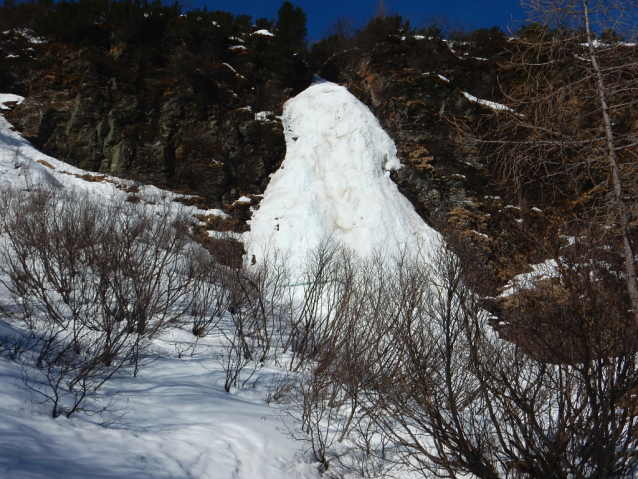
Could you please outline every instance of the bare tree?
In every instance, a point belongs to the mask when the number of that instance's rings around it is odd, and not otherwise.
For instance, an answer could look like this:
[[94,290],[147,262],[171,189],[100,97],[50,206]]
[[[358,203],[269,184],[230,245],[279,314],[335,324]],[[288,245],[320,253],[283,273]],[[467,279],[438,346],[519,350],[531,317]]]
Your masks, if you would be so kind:
[[522,198],[539,195],[547,200],[558,197],[572,202],[580,214],[599,224],[604,224],[617,233],[618,252],[623,259],[626,291],[630,299],[633,319],[638,325],[638,292],[632,226],[636,209],[637,185],[635,167],[638,151],[635,131],[638,91],[638,58],[636,44],[622,41],[635,39],[638,22],[638,7],[634,1],[616,0],[530,0],[523,3],[529,10],[532,23],[524,27],[510,44],[513,61],[503,66],[501,82],[509,109],[502,109],[489,116],[480,130],[480,144],[502,169],[504,183],[512,184]]

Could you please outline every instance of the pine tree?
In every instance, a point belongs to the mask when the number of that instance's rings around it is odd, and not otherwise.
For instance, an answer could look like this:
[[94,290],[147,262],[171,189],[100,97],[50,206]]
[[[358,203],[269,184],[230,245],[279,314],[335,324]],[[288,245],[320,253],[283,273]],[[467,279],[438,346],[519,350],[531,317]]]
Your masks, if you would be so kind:
[[276,38],[275,42],[281,47],[287,50],[291,53],[299,53],[305,51],[306,47],[305,41],[307,34],[306,22],[307,18],[305,13],[299,6],[295,7],[290,1],[286,0],[280,8],[278,12],[278,19],[275,26],[276,34]]
[[275,36],[272,43],[264,56],[265,61],[273,75],[273,79],[283,87],[290,87],[298,91],[306,87],[311,79],[311,73],[304,60],[307,52],[305,40],[307,35],[306,20],[306,15],[300,7],[295,7],[291,2],[286,0],[279,10],[278,17],[275,27]]

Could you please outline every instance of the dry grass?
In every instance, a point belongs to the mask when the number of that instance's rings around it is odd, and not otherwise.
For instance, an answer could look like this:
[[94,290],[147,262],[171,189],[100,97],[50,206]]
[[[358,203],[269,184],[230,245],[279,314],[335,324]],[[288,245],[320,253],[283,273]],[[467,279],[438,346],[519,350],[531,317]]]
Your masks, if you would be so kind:
[[109,178],[105,175],[95,175],[88,173],[82,175],[68,172],[60,172],[60,173],[76,177],[76,178],[81,179],[88,182],[96,182],[94,183],[105,182],[114,184],[118,184],[116,181]]
[[55,171],[55,167],[48,162],[44,160],[37,160],[37,163],[39,163],[51,169],[54,169]]

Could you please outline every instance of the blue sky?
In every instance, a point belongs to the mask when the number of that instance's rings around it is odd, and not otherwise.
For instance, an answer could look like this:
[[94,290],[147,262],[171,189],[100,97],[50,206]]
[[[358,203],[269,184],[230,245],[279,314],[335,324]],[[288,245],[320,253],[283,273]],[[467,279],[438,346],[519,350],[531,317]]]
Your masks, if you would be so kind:
[[[386,11],[410,18],[413,25],[433,15],[442,15],[458,25],[476,28],[498,26],[507,31],[507,26],[520,24],[525,17],[518,0],[484,0],[480,1],[462,0],[420,0],[385,0]],[[307,13],[309,40],[318,40],[333,20],[340,16],[350,17],[357,23],[362,23],[372,17],[377,9],[378,0],[291,0],[294,5],[299,6]],[[250,14],[255,18],[263,17],[276,18],[278,10],[284,0],[240,0],[224,1],[184,0],[184,6],[192,8],[208,6],[209,10],[225,10],[235,14],[242,13]]]

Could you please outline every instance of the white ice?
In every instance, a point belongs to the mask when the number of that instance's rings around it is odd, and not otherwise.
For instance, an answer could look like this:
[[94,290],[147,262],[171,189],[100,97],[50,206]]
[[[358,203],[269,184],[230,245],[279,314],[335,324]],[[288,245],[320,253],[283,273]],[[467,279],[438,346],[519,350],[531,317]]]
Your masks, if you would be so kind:
[[401,168],[394,143],[384,131],[371,111],[343,87],[318,79],[313,85],[285,104],[282,119],[284,126],[287,151],[281,168],[273,174],[262,201],[250,221],[251,231],[246,233],[247,259],[259,261],[265,249],[274,249],[290,256],[293,265],[302,263],[308,252],[328,236],[363,257],[379,249],[391,255],[400,248],[417,249],[425,252],[440,242],[438,233],[426,225],[390,178],[390,172]]

